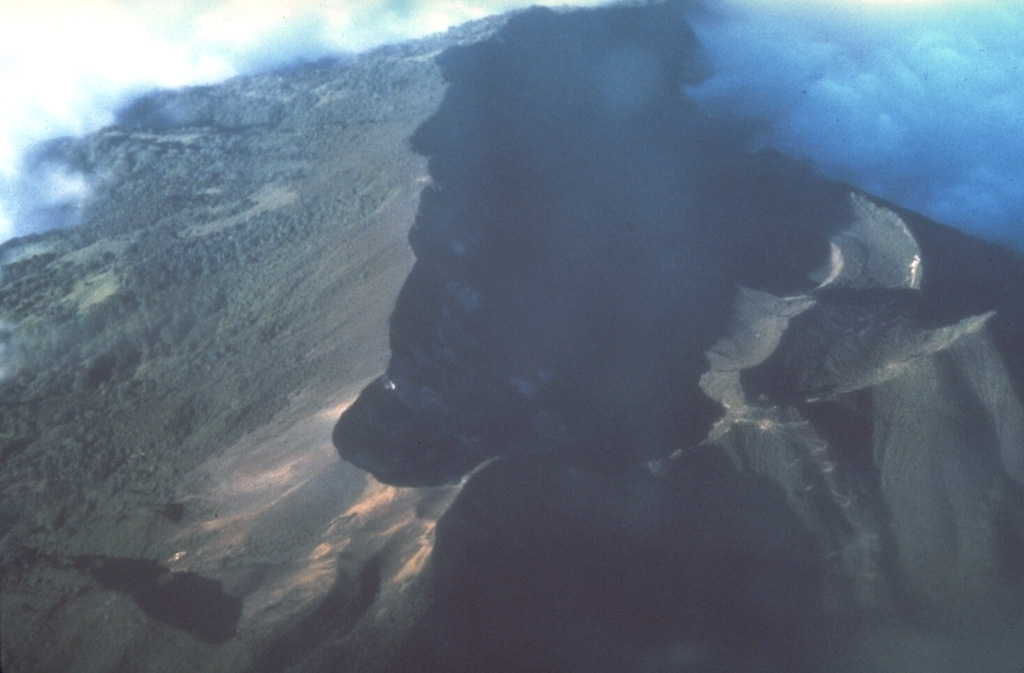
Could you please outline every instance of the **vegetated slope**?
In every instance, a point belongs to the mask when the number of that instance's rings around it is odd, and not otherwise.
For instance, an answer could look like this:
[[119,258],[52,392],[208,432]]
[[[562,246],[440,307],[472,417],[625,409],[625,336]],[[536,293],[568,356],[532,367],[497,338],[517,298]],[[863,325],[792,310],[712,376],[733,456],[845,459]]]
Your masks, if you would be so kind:
[[[382,329],[396,286],[411,258],[403,241],[422,173],[421,162],[405,148],[405,138],[436,102],[440,83],[425,62],[380,58],[371,64],[312,68],[306,73],[245,79],[228,87],[245,89],[257,110],[271,103],[296,108],[294,116],[326,109],[325,117],[242,127],[183,124],[154,130],[118,125],[59,149],[96,182],[79,227],[9,242],[4,249],[2,311],[21,361],[18,371],[3,385],[4,488],[26,527],[40,526],[65,538],[93,507],[121,499],[126,515],[139,505],[125,492],[140,487],[142,501],[152,507],[174,473],[190,468],[210,450],[265,422],[298,389],[328,381],[359,380],[382,364]],[[218,104],[220,90],[167,95],[166,107],[180,97],[203,95]],[[52,489],[61,494],[64,513],[52,512]],[[304,94],[301,104],[278,90],[291,88]]]
[[[5,670],[96,670],[122,665],[160,668],[188,651],[194,666],[243,667],[279,634],[264,628],[227,660],[184,640],[155,645],[125,603],[110,616],[88,590],[109,573],[142,568],[137,582],[99,584],[128,594],[147,615],[178,625],[186,623],[152,571],[171,571],[168,530],[200,532],[177,541],[184,556],[210,544],[218,500],[208,494],[180,502],[213,474],[205,464],[250,434],[252,451],[291,473],[309,441],[328,453],[311,452],[324,467],[346,492],[336,505],[348,509],[368,484],[364,473],[335,474],[338,461],[328,445],[329,425],[288,435],[287,427],[344,402],[345,390],[381,372],[387,357],[387,322],[397,291],[413,262],[406,238],[426,176],[425,162],[408,148],[408,137],[439,103],[445,85],[430,56],[438,47],[488,29],[480,24],[444,36],[344,60],[320,62],[213,86],[147,95],[122,112],[116,124],[84,138],[59,140],[40,151],[38,161],[63,163],[87,176],[92,188],[76,227],[13,240],[0,247],[4,377],[0,384],[0,527],[3,574],[3,658]],[[239,586],[225,585],[238,597],[257,590],[270,562],[287,563],[287,548],[256,553]],[[174,573],[172,588],[212,588],[215,583]],[[228,637],[228,624],[195,631]],[[285,429],[251,434],[274,419]],[[348,600],[348,589],[340,578],[335,600]],[[285,480],[272,498],[295,489]],[[279,454],[290,441],[295,460]]]

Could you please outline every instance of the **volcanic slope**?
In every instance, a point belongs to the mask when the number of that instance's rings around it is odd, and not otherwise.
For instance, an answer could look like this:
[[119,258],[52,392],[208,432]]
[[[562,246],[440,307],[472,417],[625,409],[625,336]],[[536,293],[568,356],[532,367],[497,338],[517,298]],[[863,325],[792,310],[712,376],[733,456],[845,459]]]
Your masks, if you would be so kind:
[[684,3],[651,3],[563,13],[537,8],[512,17],[492,39],[448,49],[437,59],[450,83],[438,111],[415,132],[412,146],[428,157],[431,177],[409,238],[417,258],[391,317],[389,366],[340,417],[333,439],[342,455],[391,484],[450,484],[477,470],[437,526],[434,596],[408,653],[408,670],[465,671],[690,671],[985,670],[1023,666],[1024,546],[1024,265],[1019,255],[936,224],[772,152],[748,154],[748,131],[690,100],[686,88],[706,76]]
[[116,126],[41,150],[38,162],[66,162],[93,184],[78,225],[2,245],[1,495],[2,663],[4,671],[737,671],[958,671],[1019,669],[1024,541],[1023,266],[1018,256],[947,229],[770,152],[750,157],[743,130],[707,116],[685,91],[706,74],[685,17],[691,3],[668,1],[566,13],[537,9],[341,63],[321,63],[202,88],[151,94],[125,108]]
[[[318,644],[358,642],[378,666],[387,666],[371,633],[399,632],[402,612],[385,606],[411,601],[431,543],[432,527],[453,489],[398,490],[339,460],[329,441],[331,423],[363,384],[382,371],[387,359],[387,318],[413,259],[406,240],[427,175],[424,160],[408,148],[408,137],[439,104],[445,84],[430,54],[491,29],[484,22],[420,42],[343,60],[319,62],[206,87],[148,94],[122,111],[116,124],[84,138],[59,140],[38,151],[38,165],[62,164],[85,175],[92,187],[76,226],[9,241],[0,247],[3,380],[0,384],[0,534],[2,538],[2,663],[4,671],[191,670],[282,670],[316,654]],[[348,655],[354,668],[371,670],[356,653]]]

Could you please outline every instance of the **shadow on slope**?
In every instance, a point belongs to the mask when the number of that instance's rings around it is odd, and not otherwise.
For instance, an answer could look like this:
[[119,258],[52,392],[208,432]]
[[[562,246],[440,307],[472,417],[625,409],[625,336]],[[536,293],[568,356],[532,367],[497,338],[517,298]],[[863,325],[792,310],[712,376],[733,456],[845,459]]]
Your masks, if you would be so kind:
[[489,456],[539,451],[555,452],[582,466],[609,468],[657,458],[703,439],[721,411],[698,387],[708,349],[727,329],[738,284],[781,292],[809,289],[808,275],[828,258],[828,236],[850,218],[843,190],[778,157],[745,158],[742,130],[705,118],[682,91],[702,73],[699,47],[685,20],[686,2],[564,13],[536,8],[516,16],[491,40],[446,51],[439,59],[450,85],[439,110],[413,135],[413,148],[428,157],[432,183],[424,192],[410,239],[418,260],[399,297],[391,322],[391,359],[385,376],[368,387],[335,428],[334,441],[344,457],[392,484],[427,484],[453,482]]
[[543,460],[506,459],[489,465],[472,479],[440,523],[434,557],[437,596],[432,610],[408,648],[404,670],[489,671],[757,670],[798,672],[812,671],[835,630],[820,600],[826,569],[817,542],[786,507],[779,489],[751,472],[737,473],[723,453],[707,446],[658,476],[641,467],[614,474],[576,470]]
[[430,177],[409,239],[418,259],[398,298],[390,327],[391,358],[385,375],[368,386],[335,426],[333,440],[341,455],[388,483],[418,485],[456,482],[485,462],[438,525],[432,604],[405,656],[407,670],[829,670],[860,655],[846,650],[874,647],[860,636],[886,620],[926,627],[980,613],[1001,620],[1017,597],[1009,556],[1020,547],[1020,405],[1021,357],[1009,352],[1024,318],[1011,296],[1021,288],[1020,260],[831,182],[774,153],[744,154],[746,129],[707,117],[683,92],[703,75],[699,47],[685,20],[688,2],[670,2],[567,13],[536,9],[515,16],[491,40],[447,50],[438,59],[450,85],[438,112],[416,131],[412,147],[429,158]]

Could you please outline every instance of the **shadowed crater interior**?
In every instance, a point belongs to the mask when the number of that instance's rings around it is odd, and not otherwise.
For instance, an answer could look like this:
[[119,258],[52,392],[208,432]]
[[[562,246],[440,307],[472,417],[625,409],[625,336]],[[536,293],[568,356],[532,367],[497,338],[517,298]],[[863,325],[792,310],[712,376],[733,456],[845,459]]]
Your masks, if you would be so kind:
[[699,45],[684,19],[684,3],[563,13],[538,8],[516,15],[491,40],[446,51],[438,60],[450,84],[439,110],[413,135],[413,148],[428,157],[431,177],[409,238],[418,260],[401,292],[391,322],[391,359],[385,376],[369,386],[336,426],[333,439],[342,456],[392,484],[433,484],[453,481],[490,456],[553,451],[581,467],[618,467],[657,458],[703,439],[722,411],[697,386],[707,366],[704,353],[727,329],[738,284],[789,292],[812,287],[807,275],[827,259],[827,236],[849,218],[842,190],[777,156],[745,157],[740,130],[707,119],[685,95],[684,87],[703,76]]
[[342,457],[395,485],[454,483],[483,464],[437,524],[430,602],[397,671],[787,671],[884,670],[885,646],[900,650],[898,626],[930,633],[1020,622],[1020,572],[1010,559],[1021,541],[1024,411],[1020,400],[1021,260],[815,173],[775,152],[747,153],[752,129],[713,116],[687,96],[687,87],[707,76],[699,45],[685,19],[693,3],[669,2],[561,12],[536,8],[515,15],[488,40],[449,49],[437,58],[449,85],[440,107],[413,135],[412,148],[429,159],[429,177],[409,239],[417,259],[390,317],[390,364],[337,421],[332,438]]

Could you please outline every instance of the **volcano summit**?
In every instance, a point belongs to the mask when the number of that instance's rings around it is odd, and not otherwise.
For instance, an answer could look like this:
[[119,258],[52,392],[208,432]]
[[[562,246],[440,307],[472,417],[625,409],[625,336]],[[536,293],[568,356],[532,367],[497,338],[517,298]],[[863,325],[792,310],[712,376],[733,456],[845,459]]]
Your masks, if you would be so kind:
[[528,670],[568,658],[559,670],[636,670],[650,652],[686,650],[678,670],[835,670],[833,657],[882,624],[1020,624],[1023,537],[1024,417],[1020,401],[1023,273],[1020,260],[857,190],[822,179],[809,168],[774,153],[747,154],[743,127],[713,118],[685,92],[705,75],[700,48],[679,5],[665,4],[564,14],[538,9],[515,16],[492,39],[446,51],[438,60],[450,84],[439,109],[413,136],[413,149],[428,157],[430,176],[410,238],[417,259],[391,318],[391,359],[385,374],[363,391],[334,428],[340,454],[387,482],[406,485],[449,484],[478,469],[439,525],[436,555],[439,591],[424,641],[443,670]]

